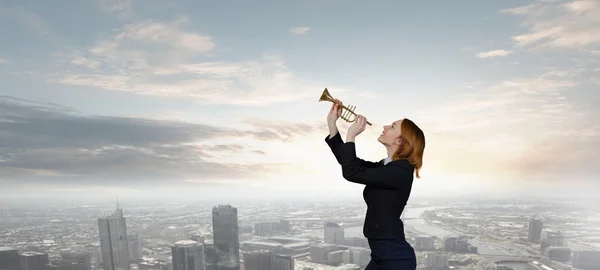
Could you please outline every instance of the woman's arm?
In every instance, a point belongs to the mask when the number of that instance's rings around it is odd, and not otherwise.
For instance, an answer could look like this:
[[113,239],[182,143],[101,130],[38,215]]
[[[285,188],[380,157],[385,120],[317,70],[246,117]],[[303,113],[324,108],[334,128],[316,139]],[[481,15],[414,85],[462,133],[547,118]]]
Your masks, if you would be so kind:
[[354,142],[346,142],[346,143],[339,145],[337,149],[342,170],[343,177],[348,181],[378,188],[399,189],[412,182],[412,175],[411,171],[399,165],[390,163],[386,166],[370,167],[363,164],[360,159],[356,157],[355,144]]
[[[331,149],[339,164],[342,165],[340,158],[341,156],[339,146],[344,145],[344,143],[339,132],[338,133],[337,129],[332,137],[331,132],[325,139],[325,141]],[[365,166],[369,168],[374,168],[376,167],[380,164],[376,162],[367,161],[359,158],[357,158],[358,162],[363,166]]]

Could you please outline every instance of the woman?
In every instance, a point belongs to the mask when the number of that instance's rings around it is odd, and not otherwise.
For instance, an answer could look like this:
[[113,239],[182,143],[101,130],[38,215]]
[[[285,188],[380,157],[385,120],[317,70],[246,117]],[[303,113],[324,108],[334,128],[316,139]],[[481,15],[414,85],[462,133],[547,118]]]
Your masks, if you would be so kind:
[[365,185],[363,195],[367,208],[363,231],[371,249],[371,260],[365,270],[373,270],[377,269],[388,270],[415,270],[417,264],[414,250],[405,239],[404,226],[400,217],[410,196],[413,180],[413,174],[420,178],[419,172],[422,166],[422,160],[425,144],[425,139],[422,130],[409,119],[398,120],[385,127],[377,140],[387,148],[388,158],[377,163],[363,160],[356,156],[355,139],[365,128],[366,119],[360,114],[348,130],[345,144],[341,138],[336,123],[342,113],[338,105],[334,102],[328,116],[328,124],[330,133],[325,139],[342,169],[343,177],[348,181]]

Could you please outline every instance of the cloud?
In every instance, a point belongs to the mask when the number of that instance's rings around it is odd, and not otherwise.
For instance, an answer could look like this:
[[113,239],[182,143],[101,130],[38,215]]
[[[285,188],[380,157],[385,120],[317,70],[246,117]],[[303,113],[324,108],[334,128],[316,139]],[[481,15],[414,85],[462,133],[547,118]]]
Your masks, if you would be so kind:
[[107,72],[124,70],[127,72],[119,72],[129,74],[136,72],[152,71],[157,68],[176,63],[184,62],[186,58],[201,53],[209,52],[216,47],[211,37],[182,29],[188,24],[186,19],[165,22],[149,20],[128,24],[119,29],[116,34],[101,38],[98,42],[85,52],[78,51],[74,52],[74,56],[81,61],[85,61],[89,58],[96,62],[101,63]]
[[4,58],[0,58],[0,64],[6,64],[10,62],[8,60]]
[[481,52],[477,55],[480,58],[490,58],[503,56],[507,56],[513,53],[512,51],[502,50],[491,50],[493,51]]
[[131,10],[132,6],[131,0],[96,0],[96,2],[102,6],[106,11],[111,12],[117,13]]
[[296,27],[291,29],[290,28],[290,32],[294,34],[301,35],[305,34],[312,29],[308,27]]
[[531,46],[535,48],[556,48],[576,50],[590,51],[600,44],[600,25],[600,2],[595,0],[577,0],[565,2],[538,1],[533,4],[504,10],[501,12],[519,16],[523,16],[525,20],[523,26],[528,28],[528,32],[511,37],[520,47]]
[[250,125],[255,128],[262,130],[262,133],[258,134],[258,138],[265,140],[276,140],[284,142],[289,142],[293,139],[306,136],[327,130],[327,123],[321,123],[317,124],[304,122],[305,123],[295,123],[291,126],[289,122],[283,121],[274,121],[262,119],[248,119],[242,122]]
[[[115,15],[117,18],[125,20],[132,18],[133,14],[133,5],[132,0],[94,0],[94,4],[98,7],[103,11],[109,14]],[[144,4],[147,5],[154,4],[149,1],[145,1]]]
[[242,105],[253,106],[284,102],[313,97],[313,93],[305,90],[321,88],[319,84],[298,77],[288,70],[283,59],[275,55],[263,55],[260,59],[231,62],[217,61],[199,61],[218,48],[213,38],[207,35],[185,30],[189,22],[185,19],[171,21],[155,21],[149,20],[128,24],[107,36],[103,36],[93,45],[88,48],[61,54],[63,62],[75,69],[63,69],[48,81],[60,84],[100,88],[105,90],[129,92],[144,95],[191,99],[201,103]]
[[[569,55],[574,64],[569,70],[568,64],[561,69],[544,66],[544,70],[550,70],[538,76],[513,79],[494,84],[476,85],[477,92],[473,91],[459,100],[428,114],[429,126],[437,131],[429,144],[442,149],[429,159],[447,172],[464,173],[481,173],[498,172],[501,178],[516,181],[541,182],[549,184],[565,183],[566,178],[571,185],[583,181],[589,183],[597,180],[600,169],[594,164],[600,157],[600,126],[595,119],[600,112],[596,109],[597,101],[593,99],[582,100],[581,97],[589,96],[597,87],[599,75],[593,70],[598,66],[595,57],[579,59]],[[523,25],[529,31],[512,37],[517,47],[537,49],[562,49],[594,55],[600,43],[600,38],[595,33],[600,32],[600,1],[538,1],[532,4],[501,11],[525,18]]]
[[501,177],[505,179],[550,182],[564,181],[565,179],[592,181],[593,175],[600,173],[600,169],[593,164],[600,158],[600,126],[595,117],[598,113],[592,104],[581,103],[570,99],[572,92],[589,90],[593,83],[588,69],[552,70],[536,77],[507,80],[496,84],[486,85],[475,85],[477,90],[465,95],[454,101],[422,115],[424,129],[431,134],[428,142],[429,152],[426,156],[427,164],[446,173],[463,174],[490,174],[489,177]]
[[77,57],[79,58],[73,58],[71,62],[73,65],[86,67],[92,69],[98,69],[101,64],[99,61],[92,60],[81,57]]
[[[207,52],[216,47],[211,37],[192,32],[185,31],[181,29],[182,21],[160,22],[150,20],[140,22],[126,25],[122,31],[115,38],[114,43],[105,44],[110,52],[111,49],[119,50],[115,47],[138,41],[145,41],[168,46],[176,50],[187,50],[197,52]],[[91,51],[102,55],[107,48],[102,48],[96,47]]]
[[[590,121],[581,121],[576,125],[582,129],[566,131],[548,138],[530,141],[527,145],[524,145],[524,154],[520,157],[515,155],[515,159],[507,160],[504,164],[506,169],[511,169],[508,172],[515,176],[537,176],[546,181],[551,180],[570,179],[572,183],[583,181],[598,181],[597,177],[600,173],[600,169],[595,165],[600,157],[600,131],[597,125]],[[587,127],[583,125],[592,125]]]
[[[251,121],[249,129],[228,129],[207,125],[136,118],[96,116],[82,116],[72,109],[54,104],[45,104],[9,97],[0,97],[0,181],[17,181],[22,184],[37,181],[47,184],[56,183],[75,185],[108,185],[133,186],[186,179],[253,179],[267,173],[278,172],[289,165],[275,162],[252,162],[252,156],[265,156],[266,152],[253,146],[253,142],[291,141],[292,137],[300,138],[304,133],[294,133],[273,124]],[[307,124],[286,123],[291,128],[295,125],[309,128]],[[229,155],[245,161],[228,160]]]

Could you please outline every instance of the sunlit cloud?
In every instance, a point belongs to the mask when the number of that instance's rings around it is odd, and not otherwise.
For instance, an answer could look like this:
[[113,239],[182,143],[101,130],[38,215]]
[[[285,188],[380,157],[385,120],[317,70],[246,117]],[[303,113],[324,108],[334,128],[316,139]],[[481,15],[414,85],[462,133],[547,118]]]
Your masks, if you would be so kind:
[[305,34],[312,29],[308,27],[296,27],[291,29],[290,28],[290,32],[294,34],[301,35]]
[[[588,173],[595,167],[593,163],[599,158],[600,148],[600,125],[594,120],[592,108],[577,107],[565,97],[569,90],[588,81],[584,72],[576,70],[551,71],[534,78],[527,78],[505,81],[499,84],[487,86],[426,114],[428,130],[434,130],[437,134],[431,137],[431,147],[427,158],[437,170],[462,174],[479,173],[500,174],[515,180],[539,177],[547,181],[558,180],[584,171]],[[557,166],[553,159],[559,159],[571,166]]]
[[[138,185],[142,182],[170,181],[200,175],[207,180],[224,178],[239,179],[255,179],[269,173],[287,171],[296,165],[288,160],[284,161],[278,157],[268,156],[278,151],[254,146],[268,144],[293,145],[297,139],[312,134],[319,127],[306,123],[273,123],[254,119],[248,121],[249,129],[230,129],[198,124],[137,118],[90,116],[79,115],[69,108],[17,99],[3,98],[0,102],[0,110],[3,116],[0,120],[2,130],[0,152],[3,180],[40,178],[68,182],[72,185],[74,180],[80,184],[114,184],[124,177],[130,179],[123,185]],[[259,158],[269,157],[258,162],[252,156]]]
[[524,17],[523,26],[529,30],[525,33],[513,36],[512,39],[521,47],[531,46],[535,48],[561,48],[566,49],[592,51],[600,42],[600,35],[594,34],[600,32],[600,2],[593,0],[576,0],[567,2],[559,1],[553,2],[543,1],[539,1],[529,5],[503,10],[503,13]]
[[481,52],[477,55],[480,58],[491,58],[496,57],[507,56],[513,53],[512,51],[500,50],[491,50],[493,51]]
[[[297,76],[288,70],[282,57],[277,55],[264,55],[256,60],[233,62],[220,61],[200,62],[190,60],[195,56],[207,53],[215,49],[217,45],[210,36],[200,34],[185,30],[188,20],[183,19],[174,21],[144,21],[126,25],[114,34],[105,37],[86,50],[79,50],[66,55],[66,61],[77,67],[83,68],[54,77],[49,82],[78,86],[88,86],[107,90],[129,92],[137,94],[174,98],[190,98],[202,103],[255,106],[296,100],[311,97],[311,93],[306,93],[305,89],[321,87],[315,83]],[[149,49],[155,47],[159,45],[159,49]]]

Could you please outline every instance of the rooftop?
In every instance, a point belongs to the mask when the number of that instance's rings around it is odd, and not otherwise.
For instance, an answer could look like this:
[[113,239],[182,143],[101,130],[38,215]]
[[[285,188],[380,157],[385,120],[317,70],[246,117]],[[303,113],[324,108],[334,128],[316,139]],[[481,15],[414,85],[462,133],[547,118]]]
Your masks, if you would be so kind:
[[310,244],[310,242],[296,242],[292,243],[286,244],[283,246],[289,248],[300,247],[309,246]]
[[267,238],[270,240],[280,242],[282,241],[287,242],[305,242],[309,241],[308,238],[289,237],[281,236],[275,236]]
[[191,240],[181,240],[176,242],[175,241],[174,245],[179,246],[195,246],[199,245],[199,243],[195,241]]
[[32,251],[25,251],[20,254],[22,256],[38,256],[45,255],[45,253],[36,252]]
[[249,240],[251,241],[245,241],[241,242],[242,244],[251,245],[257,245],[275,247],[280,246],[284,246],[283,244],[275,242],[263,241]]

